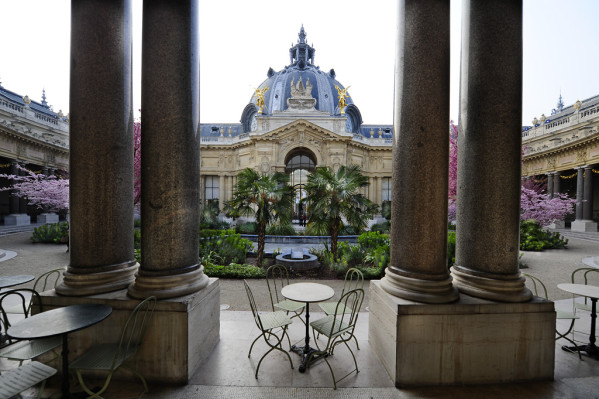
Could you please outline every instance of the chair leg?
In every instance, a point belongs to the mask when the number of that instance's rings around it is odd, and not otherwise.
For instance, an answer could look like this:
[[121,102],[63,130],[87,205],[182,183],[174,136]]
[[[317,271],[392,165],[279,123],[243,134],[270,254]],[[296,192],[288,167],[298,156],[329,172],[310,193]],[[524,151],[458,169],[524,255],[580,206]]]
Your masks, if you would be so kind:
[[137,370],[125,365],[121,365],[121,368],[125,369],[136,375],[141,381],[144,387],[144,391],[145,393],[149,392],[149,391],[146,380],[145,379],[142,374],[137,371]]
[[263,336],[263,334],[262,334],[258,336],[252,343],[250,347],[249,353],[248,354],[248,358],[250,357],[253,347],[257,340],[258,342],[259,338]]
[[102,399],[104,398],[100,395],[107,389],[112,377],[112,372],[109,373],[104,384],[101,389],[97,392],[94,392],[90,390],[84,382],[82,376],[80,372],[80,370],[76,370],[76,373],[79,383],[84,391],[89,395],[87,399],[93,398]]
[[571,339],[566,336],[568,334],[572,331],[574,325],[575,319],[571,319],[571,324],[567,331],[563,333],[560,333],[557,329],[555,333],[559,336],[555,338],[557,340],[561,338],[562,338],[566,340],[572,344],[576,349],[576,351],[578,354],[580,360],[582,360],[582,358],[579,348],[578,350],[578,345]]

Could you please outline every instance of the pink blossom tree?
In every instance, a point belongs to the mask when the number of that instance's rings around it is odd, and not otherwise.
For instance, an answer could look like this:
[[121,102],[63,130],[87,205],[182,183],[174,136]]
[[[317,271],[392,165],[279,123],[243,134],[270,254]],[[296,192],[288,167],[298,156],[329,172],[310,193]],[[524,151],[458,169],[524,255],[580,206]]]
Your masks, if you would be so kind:
[[0,189],[1,191],[13,190],[18,196],[27,198],[29,204],[46,210],[52,212],[57,212],[69,209],[69,179],[58,178],[55,176],[49,176],[42,174],[37,174],[17,164],[17,168],[26,173],[22,176],[0,174],[0,177],[10,179],[14,182],[12,186]]
[[134,122],[134,203],[136,206],[140,204],[141,196],[141,121],[138,120]]

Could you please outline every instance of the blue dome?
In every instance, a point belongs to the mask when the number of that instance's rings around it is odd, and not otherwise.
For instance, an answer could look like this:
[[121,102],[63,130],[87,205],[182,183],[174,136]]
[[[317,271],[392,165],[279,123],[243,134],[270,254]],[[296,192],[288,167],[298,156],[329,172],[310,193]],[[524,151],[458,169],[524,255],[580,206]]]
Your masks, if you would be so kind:
[[[291,96],[291,83],[297,84],[300,78],[305,86],[312,85],[311,96],[317,100],[315,108],[320,111],[326,111],[332,116],[341,114],[338,106],[339,98],[336,85],[343,91],[344,87],[335,78],[335,72],[332,68],[329,72],[322,72],[319,67],[314,65],[314,59],[315,49],[307,44],[305,40],[306,36],[302,25],[299,35],[298,43],[289,50],[291,64],[276,73],[271,67],[267,74],[268,78],[259,85],[258,89],[269,88],[264,94],[264,105],[262,115],[272,115],[274,111],[283,111],[288,108],[287,101]],[[252,105],[256,106],[257,97],[253,95],[248,106]],[[345,98],[348,108],[353,102],[350,96]],[[249,107],[246,107],[245,115]]]

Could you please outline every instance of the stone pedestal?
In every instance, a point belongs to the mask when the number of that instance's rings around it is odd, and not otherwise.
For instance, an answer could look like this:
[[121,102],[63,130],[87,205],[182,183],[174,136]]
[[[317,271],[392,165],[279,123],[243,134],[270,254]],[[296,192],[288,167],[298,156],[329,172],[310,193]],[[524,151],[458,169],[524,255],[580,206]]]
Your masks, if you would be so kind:
[[546,226],[551,229],[565,229],[565,222],[563,221],[554,221],[556,222],[552,223],[550,225]]
[[[163,300],[159,300],[145,335],[142,346],[133,363],[149,382],[177,383],[186,384],[194,374],[203,361],[211,352],[220,339],[220,289],[219,280],[211,278],[207,287],[196,293],[182,297]],[[68,297],[55,295],[52,291],[46,293],[42,298],[46,310],[54,308],[83,303],[100,303],[113,307],[113,313],[104,321],[91,327],[69,335],[69,348],[71,360],[84,353],[92,344],[111,342],[118,342],[121,328],[129,314],[140,301],[128,297],[126,289],[109,293],[83,297]],[[115,379],[131,379],[130,373],[123,372],[114,374]]]
[[553,302],[538,298],[526,303],[499,303],[462,294],[457,302],[450,304],[431,305],[414,302],[390,295],[380,287],[380,281],[370,281],[370,310],[369,341],[397,387],[406,386],[495,383],[541,380],[552,380],[554,371],[555,343],[554,339],[556,319]]
[[43,213],[37,216],[37,223],[50,224],[58,223],[59,222],[59,218],[58,214],[52,213]]
[[12,214],[5,216],[4,221],[4,225],[19,226],[30,225],[30,216],[26,214]]
[[571,227],[571,231],[586,232],[597,232],[597,223],[591,220],[576,220],[572,222]]

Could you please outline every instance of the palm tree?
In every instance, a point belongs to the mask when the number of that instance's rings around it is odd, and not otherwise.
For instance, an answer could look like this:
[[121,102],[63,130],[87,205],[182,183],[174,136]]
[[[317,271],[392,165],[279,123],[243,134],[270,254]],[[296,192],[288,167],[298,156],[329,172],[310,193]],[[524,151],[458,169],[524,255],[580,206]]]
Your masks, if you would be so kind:
[[372,217],[377,210],[378,206],[367,198],[361,193],[362,189],[368,186],[368,178],[361,173],[361,169],[358,165],[340,166],[336,174],[330,167],[319,167],[309,174],[307,183],[305,187],[309,204],[310,216],[309,222],[314,230],[328,233],[331,237],[331,251],[336,261],[337,257],[337,240],[344,218],[348,225],[360,230],[366,228],[368,220]]
[[258,227],[257,233],[258,237],[257,262],[260,267],[262,265],[266,230],[267,226],[276,222],[286,224],[291,222],[292,208],[294,197],[294,189],[288,185],[289,177],[285,173],[277,172],[273,174],[261,174],[250,168],[246,168],[237,175],[237,181],[234,187],[233,199],[226,203],[226,211],[234,217],[243,216],[254,217]]

